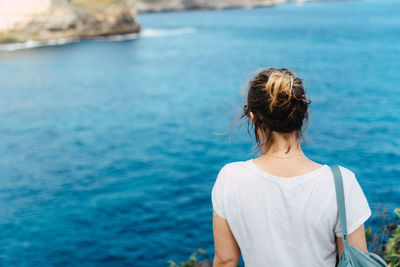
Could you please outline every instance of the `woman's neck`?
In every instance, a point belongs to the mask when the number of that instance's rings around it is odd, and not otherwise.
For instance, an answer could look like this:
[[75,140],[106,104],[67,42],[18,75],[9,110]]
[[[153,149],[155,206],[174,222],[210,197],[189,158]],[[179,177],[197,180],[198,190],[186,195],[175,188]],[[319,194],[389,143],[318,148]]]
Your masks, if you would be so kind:
[[300,141],[295,134],[280,134],[273,132],[273,143],[262,156],[265,157],[287,158],[291,158],[297,156],[304,155],[301,146]]
[[[273,143],[266,153],[255,159],[252,161],[260,168],[274,175],[285,177],[291,177],[309,172],[322,166],[322,165],[307,158],[303,153],[299,138],[295,135],[282,135],[278,134],[273,138]],[[290,150],[287,152],[289,146],[290,146]]]

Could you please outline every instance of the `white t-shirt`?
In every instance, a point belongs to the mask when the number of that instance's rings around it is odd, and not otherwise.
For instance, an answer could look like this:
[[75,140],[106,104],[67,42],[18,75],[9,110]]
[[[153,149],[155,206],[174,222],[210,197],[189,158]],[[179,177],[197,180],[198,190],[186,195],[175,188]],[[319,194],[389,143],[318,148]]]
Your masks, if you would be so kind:
[[[211,195],[213,208],[218,215],[226,219],[239,246],[246,267],[274,267],[278,266],[289,267],[333,267],[336,263],[336,250],[335,235],[341,237],[341,229],[338,214],[333,176],[330,168],[326,164],[315,170],[303,175],[287,178],[272,175],[259,168],[250,159],[246,161],[239,161],[226,164],[220,171],[214,184]],[[342,173],[346,206],[348,234],[352,233],[370,217],[371,210],[364,194],[353,172],[339,165]]]

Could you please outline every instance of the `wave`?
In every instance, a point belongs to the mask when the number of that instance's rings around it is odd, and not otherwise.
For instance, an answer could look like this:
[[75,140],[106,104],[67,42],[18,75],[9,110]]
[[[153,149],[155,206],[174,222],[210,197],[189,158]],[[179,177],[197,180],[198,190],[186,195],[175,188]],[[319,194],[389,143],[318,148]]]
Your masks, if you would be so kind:
[[24,49],[28,49],[38,47],[47,46],[62,45],[79,41],[79,38],[61,38],[57,39],[44,41],[39,41],[29,40],[25,42],[21,43],[17,43],[3,44],[0,45],[0,51],[12,51]]
[[130,33],[132,34],[115,35],[100,37],[96,37],[90,39],[92,40],[96,40],[113,41],[124,41],[137,39],[139,37],[139,33]]
[[158,37],[171,36],[175,36],[180,35],[193,33],[197,31],[197,29],[192,27],[182,27],[184,28],[168,29],[154,29],[148,28],[150,29],[144,29],[139,35],[142,37]]
[[[103,37],[97,37],[91,38],[92,40],[109,41],[124,41],[136,39],[139,37],[155,37],[176,36],[180,35],[193,33],[197,31],[197,29],[192,27],[182,27],[184,28],[168,29],[144,29],[141,33],[136,33],[120,35],[115,35]],[[44,41],[39,41],[29,40],[25,42],[17,43],[4,44],[0,44],[0,51],[12,51],[39,47],[48,46],[62,45],[75,42],[82,40],[81,38],[61,38],[59,39],[50,40]]]

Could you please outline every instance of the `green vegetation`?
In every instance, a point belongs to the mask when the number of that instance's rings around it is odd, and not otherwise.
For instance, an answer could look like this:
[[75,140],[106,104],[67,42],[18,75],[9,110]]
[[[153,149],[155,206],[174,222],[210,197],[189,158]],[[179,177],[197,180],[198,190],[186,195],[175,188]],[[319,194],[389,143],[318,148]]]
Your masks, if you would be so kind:
[[153,4],[154,3],[166,2],[162,0],[143,0],[141,2]]
[[15,43],[20,41],[20,39],[15,37],[2,37],[4,38],[0,38],[0,44],[2,44]]
[[[399,267],[400,265],[400,225],[397,225],[397,226],[392,236],[388,241],[384,257],[386,261],[390,263],[392,267]],[[395,212],[399,217],[400,219],[400,209],[396,209]]]
[[88,10],[93,10],[101,8],[107,7],[115,3],[121,2],[123,0],[69,0],[69,2],[73,5],[78,6],[84,8]]
[[[206,255],[206,251],[200,248],[196,251],[194,252],[190,255],[189,261],[181,261],[180,265],[177,265],[174,261],[170,260],[168,261],[169,265],[169,267],[206,267],[211,266],[211,262],[207,259]],[[202,256],[202,258],[199,262],[196,257],[198,251],[199,252]]]
[[368,250],[379,255],[388,263],[390,267],[400,267],[400,209],[395,209],[394,213],[398,216],[387,216],[387,210],[383,209],[380,213],[379,220],[375,223],[381,225],[374,232],[374,234],[370,233],[372,232],[370,227],[366,229],[366,235],[368,246]]
[[[386,217],[386,210],[382,211],[379,217],[381,226],[376,230],[374,234],[371,234],[371,227],[368,227],[365,232],[366,238],[368,242],[368,250],[377,254],[383,258],[389,265],[389,267],[400,267],[400,209],[395,209],[395,214],[399,217],[394,219],[392,216]],[[192,253],[188,261],[181,261],[180,265],[178,265],[172,260],[168,261],[170,267],[212,267],[212,262],[209,261],[206,251],[200,248],[198,250]],[[196,257],[198,251],[203,256],[199,261]],[[240,267],[239,263],[237,266]]]

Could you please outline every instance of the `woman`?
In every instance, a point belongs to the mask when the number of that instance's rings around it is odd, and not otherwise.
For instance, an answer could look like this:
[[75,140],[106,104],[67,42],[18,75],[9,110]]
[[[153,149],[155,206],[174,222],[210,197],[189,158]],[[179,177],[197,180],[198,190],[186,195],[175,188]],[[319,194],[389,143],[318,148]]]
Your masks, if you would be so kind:
[[[247,103],[244,107],[244,114],[238,119],[247,118],[254,128],[254,133],[258,149],[261,155],[257,158],[225,164],[219,172],[212,190],[213,226],[215,253],[213,267],[228,266],[236,267],[241,253],[246,267],[274,267],[278,266],[331,267],[335,266],[337,261],[337,252],[340,256],[343,249],[341,229],[338,215],[333,175],[328,165],[315,162],[306,157],[301,149],[302,127],[305,120],[308,124],[308,108],[311,101],[307,99],[301,80],[292,72],[286,69],[267,68],[260,71],[249,83]],[[345,167],[340,166],[343,178],[346,206],[349,243],[367,253],[364,224],[371,214],[371,210],[354,173]]]

